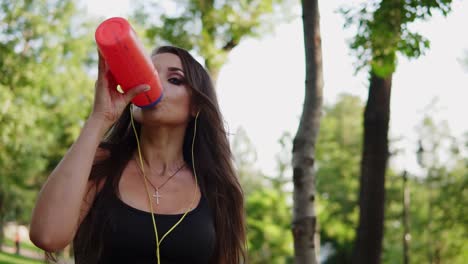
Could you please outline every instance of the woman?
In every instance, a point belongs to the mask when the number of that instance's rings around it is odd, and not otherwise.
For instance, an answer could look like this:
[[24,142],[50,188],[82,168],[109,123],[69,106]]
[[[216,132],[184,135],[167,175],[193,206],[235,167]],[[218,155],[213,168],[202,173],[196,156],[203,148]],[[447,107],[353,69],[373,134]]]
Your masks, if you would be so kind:
[[128,104],[133,97],[147,89],[145,85],[139,86],[124,94],[118,92],[114,81],[103,59],[99,55],[99,72],[95,90],[95,102],[91,113],[78,138],[49,177],[40,192],[31,222],[30,237],[37,246],[49,252],[56,252],[73,241],[76,263],[207,263],[238,264],[245,259],[245,224],[242,191],[233,168],[230,149],[213,86],[208,73],[187,51],[174,47],[164,46],[153,52],[152,59],[161,79],[164,97],[154,108],[142,109]]

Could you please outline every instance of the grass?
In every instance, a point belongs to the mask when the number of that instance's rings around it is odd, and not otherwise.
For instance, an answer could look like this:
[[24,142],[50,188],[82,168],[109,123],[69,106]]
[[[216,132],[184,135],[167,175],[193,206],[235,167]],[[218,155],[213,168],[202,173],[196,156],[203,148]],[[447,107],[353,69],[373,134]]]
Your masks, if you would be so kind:
[[[25,242],[20,242],[20,249],[26,249],[35,252],[42,253],[43,251],[31,243]],[[5,238],[4,241],[4,245],[7,246],[15,248],[15,242],[8,238]],[[2,264],[1,262],[0,264]]]
[[33,260],[25,257],[14,255],[16,254],[10,254],[2,252],[0,252],[0,264],[42,264],[43,262],[37,260]]

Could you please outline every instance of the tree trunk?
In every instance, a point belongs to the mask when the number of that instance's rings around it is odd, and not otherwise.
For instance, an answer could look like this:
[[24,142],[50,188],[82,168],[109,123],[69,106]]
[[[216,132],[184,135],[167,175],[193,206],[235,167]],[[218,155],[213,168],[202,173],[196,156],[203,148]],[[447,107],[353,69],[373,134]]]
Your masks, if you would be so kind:
[[388,133],[390,113],[390,100],[392,80],[392,75],[382,79],[371,72],[369,93],[364,115],[364,140],[363,153],[361,163],[361,170],[359,204],[360,208],[359,222],[355,244],[353,263],[358,264],[376,264],[380,262],[382,247],[384,219],[385,183],[385,175],[389,153],[388,148]]
[[295,263],[300,264],[313,264],[317,263],[317,255],[314,243],[316,232],[316,216],[314,208],[315,192],[315,173],[314,169],[315,153],[315,143],[319,131],[321,114],[323,81],[321,40],[319,19],[318,0],[302,0],[305,49],[306,71],[305,96],[302,114],[298,130],[293,142],[292,158],[294,191],[293,197],[294,201],[294,205],[292,229],[294,239]]

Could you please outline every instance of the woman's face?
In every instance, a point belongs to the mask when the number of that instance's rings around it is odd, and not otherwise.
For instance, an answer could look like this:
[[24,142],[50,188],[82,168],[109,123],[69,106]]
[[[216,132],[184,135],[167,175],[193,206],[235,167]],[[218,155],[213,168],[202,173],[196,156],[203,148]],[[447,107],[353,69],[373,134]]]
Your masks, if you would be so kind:
[[158,73],[163,89],[163,96],[161,101],[154,107],[147,109],[142,109],[138,107],[133,107],[133,113],[136,120],[144,125],[178,125],[187,123],[191,115],[191,94],[188,86],[185,80],[185,76],[181,61],[177,55],[170,53],[162,53],[153,56],[152,59],[154,65]]

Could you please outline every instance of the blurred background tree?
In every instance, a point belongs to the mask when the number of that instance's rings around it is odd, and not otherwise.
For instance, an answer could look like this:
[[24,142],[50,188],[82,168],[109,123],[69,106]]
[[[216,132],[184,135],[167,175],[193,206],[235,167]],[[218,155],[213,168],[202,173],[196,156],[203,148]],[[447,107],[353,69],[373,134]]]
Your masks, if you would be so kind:
[[170,44],[179,46],[195,53],[203,59],[202,63],[207,67],[214,82],[216,83],[221,67],[226,63],[229,53],[243,40],[250,37],[259,38],[273,31],[276,24],[286,21],[294,16],[290,6],[297,2],[290,0],[260,0],[256,1],[236,0],[185,0],[176,2],[175,6],[168,6],[156,1],[138,1],[134,9],[133,19],[145,29],[147,39],[154,45]]
[[[0,228],[7,220],[27,225],[39,188],[76,138],[85,119],[89,113],[93,97],[93,79],[96,72],[96,54],[93,33],[101,19],[89,17],[72,0],[0,1],[0,137]],[[410,191],[409,222],[411,238],[409,248],[410,263],[467,263],[468,256],[468,131],[464,138],[455,138],[443,120],[438,120],[436,112],[428,112],[421,116],[421,122],[417,127],[421,144],[421,171],[408,174],[407,185]],[[358,203],[360,164],[364,140],[364,120],[365,103],[357,97],[343,94],[335,103],[325,103],[316,148],[316,205],[321,241],[320,263],[351,263],[359,218]],[[146,43],[185,45],[199,56],[212,61],[201,61],[215,74],[227,60],[229,52],[222,48],[229,44],[231,33],[234,45],[249,37],[261,37],[274,31],[274,26],[292,15],[293,6],[301,7],[298,2],[290,6],[282,1],[256,1],[251,6],[249,1],[212,1],[202,8],[201,1],[176,1],[170,10],[164,5],[148,4],[148,8],[134,14],[133,18],[143,23],[135,25],[140,32],[145,32]],[[282,150],[277,154],[276,172],[267,174],[258,168],[256,150],[246,131],[240,127],[230,139],[236,166],[246,195],[249,263],[294,263],[293,237],[290,231],[293,207],[291,155],[293,136],[287,132],[278,140]],[[376,11],[381,7],[375,1],[366,3],[367,9],[354,9],[346,13],[350,23],[362,22],[355,45],[363,66],[367,65],[378,80],[381,74],[394,72],[397,53],[418,56],[428,47],[428,40],[404,27],[399,31],[393,27],[398,20],[386,19],[393,9]],[[386,177],[381,262],[386,264],[403,263],[403,172],[389,165],[385,170]],[[405,1],[413,4],[412,11],[405,14],[404,22],[429,18],[432,11],[441,9],[446,15],[449,1],[439,1],[439,6],[433,6],[434,1]],[[258,20],[249,22],[255,15],[247,15],[256,10]],[[286,5],[290,9],[285,15],[280,13]],[[381,19],[393,24],[389,25],[377,24]],[[394,143],[391,139],[388,143],[390,150]],[[388,53],[374,54],[381,49]],[[378,18],[373,23],[371,13]],[[154,19],[162,14],[163,20]],[[4,235],[0,231],[0,244]]]
[[290,165],[291,147],[291,136],[286,132],[279,140],[282,150],[277,156],[278,175],[266,175],[259,170],[255,168],[256,156],[255,150],[252,146],[250,140],[243,129],[240,127],[234,135],[233,142],[233,153],[236,163],[236,168],[239,174],[246,198],[245,204],[247,216],[247,235],[248,257],[249,263],[267,264],[268,263],[293,263],[293,254],[292,235],[290,231],[291,217],[291,205],[292,193],[288,185],[291,180],[291,169]]
[[0,164],[1,171],[0,184],[0,231],[5,221],[15,220],[21,223],[28,223],[37,192],[48,174],[58,163],[65,151],[78,135],[81,124],[89,111],[93,93],[92,82],[87,73],[92,60],[93,46],[89,24],[81,22],[82,11],[78,10],[73,1],[62,0],[58,1],[47,0],[35,1],[2,1],[0,3],[0,18],[2,22],[0,29]]
[[359,195],[359,222],[356,232],[356,238],[353,262],[357,264],[376,264],[381,262],[381,254],[384,229],[385,195],[385,177],[389,155],[388,136],[390,113],[390,103],[393,74],[397,66],[397,54],[410,58],[417,58],[424,53],[429,46],[429,40],[410,29],[409,25],[415,21],[429,19],[434,12],[438,11],[445,15],[450,13],[452,0],[429,0],[425,1],[415,0],[406,1],[396,0],[365,1],[358,7],[342,8],[346,21],[345,26],[353,26],[357,27],[357,32],[350,46],[355,52],[357,59],[357,71],[364,69],[369,70],[369,92],[364,114],[364,134]]
[[257,190],[266,184],[265,176],[260,169],[256,167],[257,159],[257,154],[254,146],[247,134],[245,130],[241,127],[239,127],[234,135],[231,143],[235,166],[241,183],[243,187],[244,194],[248,196],[256,190]]
[[350,263],[355,228],[357,224],[358,214],[358,209],[356,205],[358,200],[359,176],[359,161],[362,148],[362,116],[364,105],[360,98],[350,95],[342,94],[334,105],[324,105],[324,114],[321,124],[321,129],[317,143],[317,184],[318,196],[317,203],[318,219],[321,227],[320,232],[321,242],[330,252],[326,263]]
[[323,60],[319,5],[317,0],[301,0],[305,61],[305,71],[304,96],[301,115],[296,133],[293,140],[291,165],[293,172],[293,182],[294,186],[293,199],[294,204],[293,209],[292,230],[294,241],[294,258],[296,264],[314,264],[318,263],[319,249],[320,242],[317,219],[317,213],[315,207],[316,191],[316,149],[317,139],[320,129],[320,124],[322,115],[323,97]]
[[[468,225],[467,211],[468,153],[467,138],[454,138],[445,122],[433,119],[438,114],[433,112],[424,116],[416,128],[425,147],[425,159],[428,166],[420,174],[408,174],[408,182],[410,193],[410,245],[409,249],[410,263],[464,263],[468,258],[465,253],[468,246],[468,240],[465,239]],[[334,105],[325,104],[317,146],[317,209],[319,220],[323,263],[332,264],[342,264],[351,263],[355,238],[355,229],[358,223],[358,214],[359,162],[362,145],[362,114],[365,104],[356,96],[342,94]],[[388,167],[387,174],[384,229],[382,263],[403,263],[403,177],[394,167]]]

